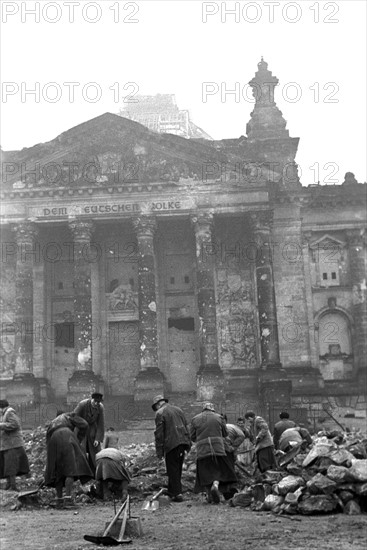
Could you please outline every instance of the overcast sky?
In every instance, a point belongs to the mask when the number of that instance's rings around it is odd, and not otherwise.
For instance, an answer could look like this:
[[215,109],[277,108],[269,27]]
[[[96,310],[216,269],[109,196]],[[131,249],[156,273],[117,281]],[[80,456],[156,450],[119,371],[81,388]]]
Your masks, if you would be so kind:
[[[2,54],[1,143],[3,150],[20,149],[50,140],[68,129],[105,112],[118,112],[127,94],[175,93],[179,108],[190,110],[192,120],[215,139],[234,138],[246,134],[246,126],[253,106],[247,84],[253,77],[261,56],[269,63],[269,69],[280,79],[275,96],[292,137],[301,137],[296,159],[301,168],[301,183],[342,183],[345,171],[353,171],[360,182],[366,181],[366,2],[346,0],[335,2],[297,1],[259,2],[222,2],[137,0],[133,2],[101,0],[18,2],[2,0]],[[25,92],[37,89],[37,96]],[[211,95],[202,95],[205,90],[212,91]],[[236,10],[231,16],[226,9]],[[227,94],[231,89],[238,94]]]

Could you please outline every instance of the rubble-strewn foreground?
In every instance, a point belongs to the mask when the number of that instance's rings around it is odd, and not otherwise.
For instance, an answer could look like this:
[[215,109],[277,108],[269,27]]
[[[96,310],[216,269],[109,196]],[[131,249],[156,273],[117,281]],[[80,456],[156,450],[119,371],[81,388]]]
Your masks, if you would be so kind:
[[[262,475],[255,471],[254,467],[237,465],[238,483],[238,491],[229,502],[230,506],[248,508],[254,511],[269,511],[275,514],[301,515],[323,514],[341,512],[351,515],[360,514],[367,511],[367,439],[355,435],[336,432],[314,437],[313,444],[305,450],[297,448],[279,458],[280,467],[278,471],[270,471]],[[148,444],[132,444],[120,447],[126,457],[127,465],[132,475],[130,493],[133,500],[141,500],[167,483],[164,464],[156,458],[154,443]],[[41,485],[46,461],[46,428],[40,427],[32,432],[25,434],[25,446],[30,462],[31,475],[27,478],[18,478],[18,486],[21,491],[26,491]],[[17,493],[9,491],[1,491],[1,506],[14,510],[21,508],[52,506],[55,496],[54,489],[42,488],[38,494],[19,501]],[[192,495],[195,479],[195,445],[185,459],[182,480],[186,497]],[[94,500],[88,495],[89,484],[83,487],[77,482],[74,489],[75,502],[80,505],[95,504]]]

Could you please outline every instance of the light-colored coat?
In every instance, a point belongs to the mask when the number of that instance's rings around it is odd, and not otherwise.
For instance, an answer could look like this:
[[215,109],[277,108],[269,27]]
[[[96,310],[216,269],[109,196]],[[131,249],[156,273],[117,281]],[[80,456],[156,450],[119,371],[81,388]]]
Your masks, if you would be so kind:
[[253,432],[255,437],[255,451],[259,451],[261,449],[273,446],[273,439],[270,432],[267,424],[265,420],[260,416],[256,416],[254,422],[253,428]]
[[21,426],[19,418],[16,414],[14,409],[10,407],[7,407],[2,415],[0,415],[0,451],[3,451],[16,448],[23,447],[24,443],[21,431]]

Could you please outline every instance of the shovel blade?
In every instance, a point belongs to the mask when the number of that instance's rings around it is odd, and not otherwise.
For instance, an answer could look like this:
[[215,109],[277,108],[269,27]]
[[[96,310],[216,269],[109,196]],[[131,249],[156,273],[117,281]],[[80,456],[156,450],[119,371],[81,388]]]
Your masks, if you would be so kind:
[[159,502],[156,500],[149,500],[145,502],[144,503],[141,509],[141,510],[146,511],[154,511],[158,509],[159,507]]

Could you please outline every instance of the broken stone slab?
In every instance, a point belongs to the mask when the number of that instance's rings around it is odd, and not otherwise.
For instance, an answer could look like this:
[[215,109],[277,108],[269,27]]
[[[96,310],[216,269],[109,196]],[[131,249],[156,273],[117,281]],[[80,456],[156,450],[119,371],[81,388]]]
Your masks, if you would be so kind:
[[301,514],[306,515],[329,513],[335,510],[339,503],[329,495],[303,495],[302,499],[298,502],[298,509]]
[[289,504],[296,505],[303,492],[303,488],[298,488],[297,491],[289,493],[285,496],[285,504]]
[[296,465],[295,463],[290,463],[292,464],[287,465],[286,469],[289,474],[295,476],[302,476],[303,471],[301,466]]
[[279,483],[284,476],[281,472],[273,470],[268,470],[265,475],[264,481],[266,482],[275,483]]
[[342,466],[350,467],[355,459],[354,455],[347,450],[347,449],[340,448],[330,453],[329,457],[333,462],[334,464]]
[[306,486],[311,494],[330,494],[337,489],[337,484],[333,481],[327,477],[320,473],[317,473],[311,480],[307,482]]
[[351,454],[353,454],[354,457],[358,459],[363,459],[367,458],[366,440],[363,441],[365,442],[355,442],[349,445],[348,446],[347,448]]
[[345,483],[352,481],[353,481],[353,478],[350,473],[350,467],[349,469],[343,466],[332,465],[328,468],[327,473],[327,477],[333,481],[338,484]]
[[321,437],[314,445],[307,455],[303,461],[302,466],[305,468],[309,466],[318,458],[322,456],[327,456],[333,451],[337,449],[336,443],[331,442],[325,437]]
[[343,512],[344,513],[348,515],[357,515],[361,514],[361,509],[358,503],[354,500],[350,500],[345,504]]
[[357,495],[362,496],[367,496],[367,483],[363,483],[361,484],[355,484],[355,491]]
[[344,490],[338,492],[338,495],[343,504],[345,504],[351,500],[352,500],[354,496],[352,492]]
[[349,469],[349,472],[352,477],[354,481],[361,482],[366,482],[367,480],[367,459],[355,459],[352,465]]
[[247,490],[235,494],[232,498],[230,504],[234,507],[249,507],[252,502],[253,498],[251,489],[247,489]]
[[263,504],[263,510],[269,511],[273,511],[276,507],[280,507],[283,503],[284,501],[284,497],[275,495],[268,495],[265,499],[265,500]]
[[280,511],[286,514],[290,515],[294,515],[298,513],[298,504],[296,503],[285,503],[280,507]]
[[280,495],[286,495],[287,493],[296,491],[298,488],[305,485],[305,483],[302,477],[289,475],[291,476],[287,476],[281,480],[278,484],[278,490]]

